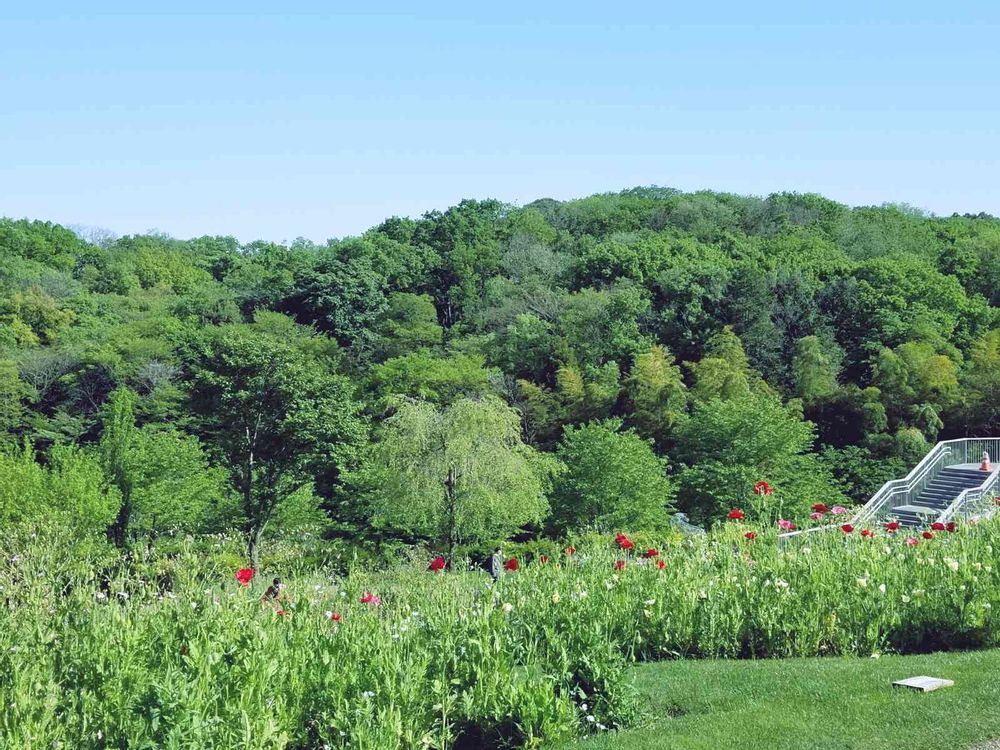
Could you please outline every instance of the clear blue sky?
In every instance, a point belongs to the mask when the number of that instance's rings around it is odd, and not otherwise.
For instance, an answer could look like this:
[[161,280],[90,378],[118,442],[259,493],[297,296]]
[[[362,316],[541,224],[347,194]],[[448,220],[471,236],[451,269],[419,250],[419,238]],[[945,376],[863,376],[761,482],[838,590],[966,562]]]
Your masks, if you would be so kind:
[[471,197],[492,197],[523,204],[540,197],[565,198],[647,184],[765,194],[778,190],[816,191],[853,205],[903,201],[939,213],[988,211],[1000,215],[1000,4],[994,1],[784,2],[411,2],[79,2],[0,3],[0,214],[106,227],[120,234],[156,228],[178,237],[219,233],[250,239],[326,238],[359,232],[390,215],[415,215]]

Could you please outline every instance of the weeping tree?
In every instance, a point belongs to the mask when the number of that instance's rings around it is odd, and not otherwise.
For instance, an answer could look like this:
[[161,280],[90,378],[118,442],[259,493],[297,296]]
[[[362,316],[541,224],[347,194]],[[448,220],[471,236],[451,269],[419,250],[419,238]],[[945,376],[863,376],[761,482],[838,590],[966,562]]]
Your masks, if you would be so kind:
[[443,408],[423,401],[405,401],[387,421],[380,439],[360,477],[369,494],[374,524],[422,536],[449,550],[453,560],[457,545],[505,537],[527,525],[540,522],[547,512],[546,490],[557,463],[522,442],[519,415],[496,397],[462,398]]

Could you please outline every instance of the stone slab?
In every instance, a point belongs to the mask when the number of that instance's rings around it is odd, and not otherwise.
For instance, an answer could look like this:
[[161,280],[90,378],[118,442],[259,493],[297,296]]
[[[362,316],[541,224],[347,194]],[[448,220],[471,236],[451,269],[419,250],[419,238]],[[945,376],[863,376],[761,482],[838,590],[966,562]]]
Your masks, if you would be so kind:
[[928,692],[944,688],[953,686],[954,682],[951,680],[926,676],[917,676],[894,682],[893,685],[899,687],[904,687],[923,692]]

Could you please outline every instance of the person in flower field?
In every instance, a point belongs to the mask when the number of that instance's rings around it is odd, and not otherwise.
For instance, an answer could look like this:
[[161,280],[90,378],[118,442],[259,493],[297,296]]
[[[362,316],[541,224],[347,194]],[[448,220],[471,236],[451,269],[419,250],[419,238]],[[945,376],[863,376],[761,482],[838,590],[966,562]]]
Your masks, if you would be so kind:
[[281,580],[279,577],[275,577],[272,583],[265,592],[261,599],[262,605],[268,606],[282,613],[290,603],[286,585]]
[[493,582],[496,583],[501,577],[503,570],[503,565],[502,548],[498,545],[490,558],[489,571]]

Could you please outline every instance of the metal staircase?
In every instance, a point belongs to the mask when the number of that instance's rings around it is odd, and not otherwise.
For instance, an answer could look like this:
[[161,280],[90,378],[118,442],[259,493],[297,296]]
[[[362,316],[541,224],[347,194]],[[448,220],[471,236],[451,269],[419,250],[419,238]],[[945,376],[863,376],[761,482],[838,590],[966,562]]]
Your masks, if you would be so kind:
[[[849,521],[858,529],[896,519],[904,527],[924,527],[933,523],[984,517],[1000,511],[995,499],[1000,493],[1000,438],[966,438],[939,442],[904,479],[888,481]],[[839,527],[832,524],[780,535],[781,541]],[[985,450],[993,459],[991,472],[980,471],[981,455]]]

